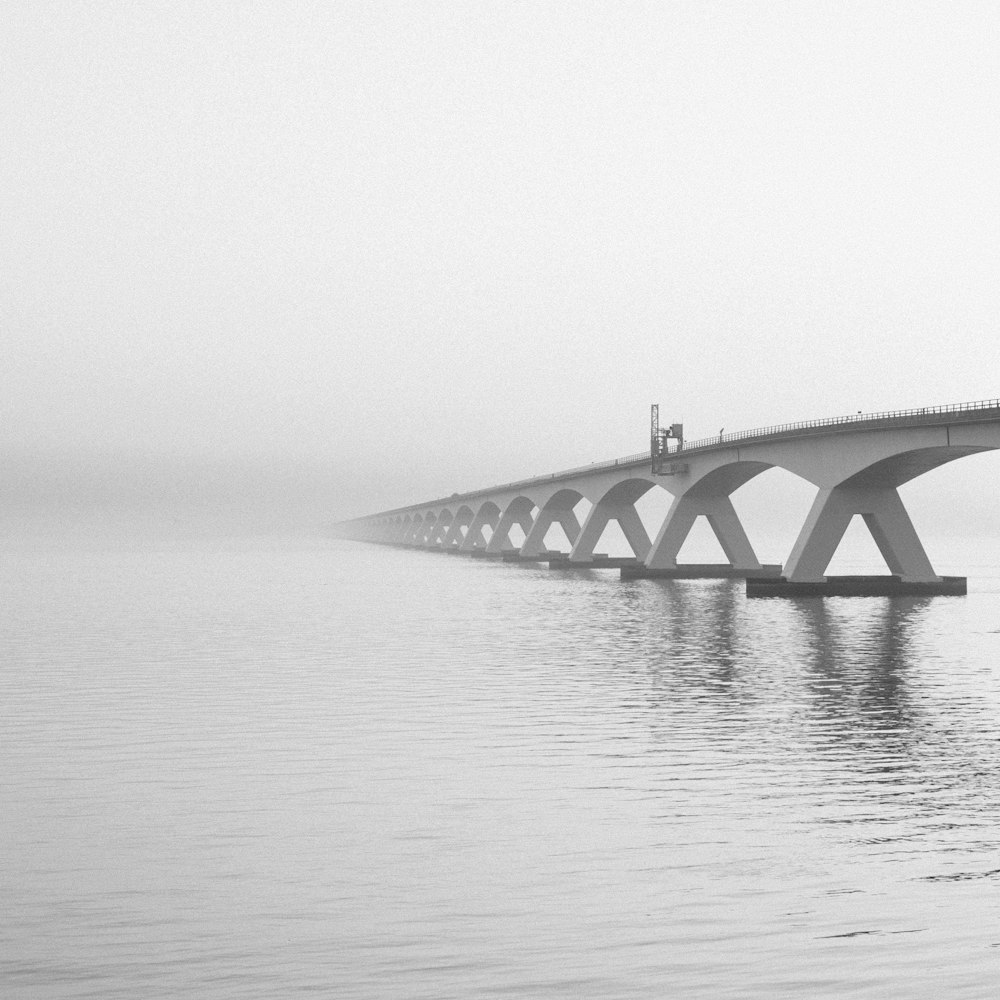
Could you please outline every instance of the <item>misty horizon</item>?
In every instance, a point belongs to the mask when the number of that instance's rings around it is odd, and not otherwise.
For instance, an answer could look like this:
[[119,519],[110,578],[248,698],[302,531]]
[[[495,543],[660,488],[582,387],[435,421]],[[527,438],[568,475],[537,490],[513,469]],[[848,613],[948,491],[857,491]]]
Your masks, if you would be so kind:
[[[999,309],[996,178],[1000,161],[1000,93],[995,66],[998,11],[988,4],[851,7],[540,5],[183,4],[11,5],[0,42],[0,116],[6,141],[0,168],[3,364],[0,374],[0,454],[13,456],[3,502],[192,503],[197,495],[263,508],[286,494],[298,520],[322,508],[332,521],[644,450],[650,402],[696,436],[803,419],[992,398]],[[971,474],[955,470],[948,486],[975,509],[989,495]]]

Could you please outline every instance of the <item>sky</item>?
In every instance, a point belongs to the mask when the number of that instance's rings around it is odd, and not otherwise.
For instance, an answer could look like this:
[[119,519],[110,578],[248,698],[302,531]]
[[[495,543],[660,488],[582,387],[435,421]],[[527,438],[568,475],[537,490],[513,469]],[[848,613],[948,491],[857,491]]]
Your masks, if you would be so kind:
[[[0,463],[0,510],[28,513],[65,507],[196,511],[258,508],[286,521],[330,521],[644,450],[652,401],[691,438],[789,421],[996,397],[1000,246],[1000,7],[990,2],[526,2],[21,2],[0,0]],[[939,481],[988,509],[1000,456]]]

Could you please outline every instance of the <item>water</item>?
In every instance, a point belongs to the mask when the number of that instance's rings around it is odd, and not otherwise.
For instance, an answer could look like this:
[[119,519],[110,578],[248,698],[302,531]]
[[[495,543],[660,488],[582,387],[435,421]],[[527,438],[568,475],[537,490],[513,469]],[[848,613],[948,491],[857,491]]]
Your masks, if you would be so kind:
[[0,655],[0,993],[7,998],[262,997],[415,998],[836,997],[980,998],[994,994],[1000,959],[1000,570],[973,568],[968,598],[745,601],[739,582],[619,582],[613,572],[574,574],[321,540],[175,546],[9,548],[1,563],[3,626]]

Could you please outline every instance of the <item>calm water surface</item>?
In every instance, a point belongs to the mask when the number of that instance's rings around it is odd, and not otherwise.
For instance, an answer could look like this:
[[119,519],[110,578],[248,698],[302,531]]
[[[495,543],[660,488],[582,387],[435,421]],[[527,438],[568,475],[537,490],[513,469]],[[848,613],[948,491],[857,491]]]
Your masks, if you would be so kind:
[[320,540],[101,550],[20,547],[2,555],[0,667],[0,995],[13,998],[258,997],[416,998],[837,997],[993,997],[1000,968],[1000,570],[971,566],[968,598],[745,601],[739,582],[619,582],[614,572],[576,574]]

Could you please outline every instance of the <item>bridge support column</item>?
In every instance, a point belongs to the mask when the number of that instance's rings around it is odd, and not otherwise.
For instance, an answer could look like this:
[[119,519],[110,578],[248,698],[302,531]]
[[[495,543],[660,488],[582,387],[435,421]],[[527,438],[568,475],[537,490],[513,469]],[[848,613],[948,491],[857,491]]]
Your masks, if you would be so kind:
[[706,517],[732,568],[742,570],[761,570],[762,566],[757,557],[728,495],[720,494],[705,496],[686,494],[675,498],[645,562],[648,569],[677,569],[677,556],[698,516]]
[[519,525],[526,536],[530,533],[533,523],[531,510],[534,505],[520,504],[515,500],[503,513],[486,549],[487,553],[501,553],[507,549],[513,548],[509,535],[511,528],[515,525]]
[[451,526],[451,519],[443,513],[442,514],[429,534],[426,543],[427,547],[439,547],[442,543]]
[[611,504],[597,503],[592,507],[572,548],[569,557],[569,562],[588,561],[593,558],[594,550],[607,524],[612,520],[617,520],[637,559],[644,560],[648,555],[651,545],[648,535],[635,507],[629,503],[619,503]]
[[900,577],[903,582],[938,582],[942,579],[934,571],[896,489],[892,487],[852,486],[842,484],[832,488],[820,489],[784,568],[783,576],[790,583],[820,582],[825,580],[825,572],[853,516],[861,514],[892,574]]
[[485,549],[487,544],[483,532],[483,528],[488,526],[494,532],[499,519],[499,512],[492,504],[483,504],[473,518],[464,539],[459,547],[461,552],[471,552],[478,548]]
[[467,528],[472,519],[471,510],[464,513],[457,514],[453,520],[450,528],[443,539],[443,545],[446,549],[455,548],[459,548],[463,542],[463,536],[461,530],[464,526]]
[[433,514],[429,514],[425,519],[423,523],[414,536],[413,543],[418,546],[426,546],[433,531],[437,523],[437,519]]
[[578,538],[581,528],[573,509],[553,510],[544,510],[539,511],[520,551],[522,556],[537,556],[543,552],[545,535],[553,523],[560,524],[572,546]]

